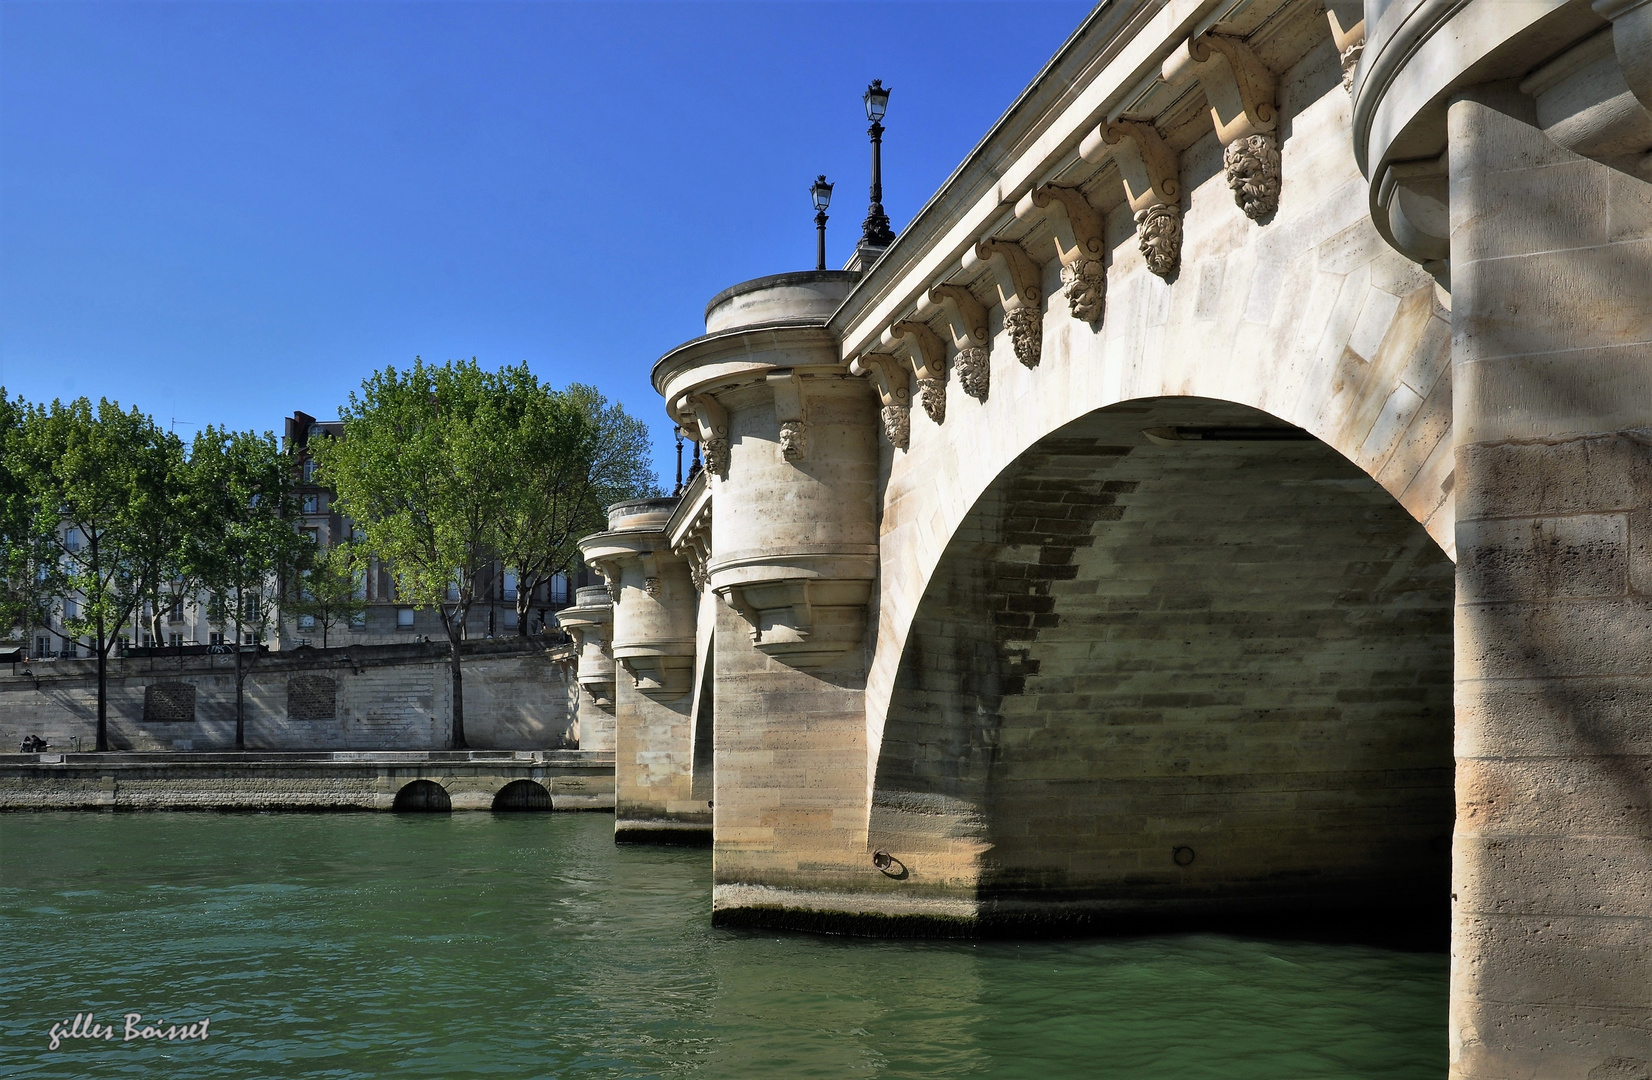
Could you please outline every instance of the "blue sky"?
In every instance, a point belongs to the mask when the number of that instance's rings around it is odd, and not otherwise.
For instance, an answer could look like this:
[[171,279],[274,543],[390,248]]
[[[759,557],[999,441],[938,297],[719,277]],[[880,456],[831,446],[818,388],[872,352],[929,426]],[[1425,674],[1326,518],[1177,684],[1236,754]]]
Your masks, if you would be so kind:
[[647,373],[659,354],[702,331],[704,301],[737,280],[813,266],[814,236],[807,187],[820,171],[837,183],[828,235],[829,266],[846,261],[865,212],[868,154],[860,92],[874,76],[893,88],[884,149],[885,206],[899,231],[1080,22],[1090,5],[1070,2],[834,3],[92,3],[0,1],[0,386],[33,400],[89,395],[137,405],[184,434],[207,422],[274,430],[296,408],[326,419],[372,369],[475,355],[486,367],[525,360],[548,382],[590,381],[652,426],[662,478],[670,482],[672,439]]

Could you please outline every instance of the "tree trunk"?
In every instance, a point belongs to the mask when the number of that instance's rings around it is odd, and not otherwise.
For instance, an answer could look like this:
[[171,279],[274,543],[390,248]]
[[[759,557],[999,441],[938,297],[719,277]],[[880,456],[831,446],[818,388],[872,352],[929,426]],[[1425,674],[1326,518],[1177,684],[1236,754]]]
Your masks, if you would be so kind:
[[108,644],[106,643],[104,618],[100,604],[97,617],[97,657],[98,669],[96,751],[103,752],[109,750],[107,730],[107,660]]
[[233,647],[235,662],[236,706],[235,750],[245,751],[244,722],[244,699],[241,651],[242,625],[242,606],[244,599],[241,591],[237,588],[236,603],[235,634]]
[[463,625],[464,613],[460,613],[455,617],[449,617],[444,606],[442,611],[450,645],[450,658],[452,685],[452,725],[450,750],[469,750],[464,731],[460,632]]

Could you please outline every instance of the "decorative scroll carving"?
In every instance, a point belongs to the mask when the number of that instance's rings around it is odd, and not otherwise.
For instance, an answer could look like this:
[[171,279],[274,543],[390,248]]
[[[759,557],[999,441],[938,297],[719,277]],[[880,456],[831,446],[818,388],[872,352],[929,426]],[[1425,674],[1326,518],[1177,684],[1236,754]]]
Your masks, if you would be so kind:
[[1049,215],[1056,251],[1061,264],[1062,291],[1073,317],[1092,324],[1102,319],[1105,308],[1106,277],[1103,257],[1106,249],[1103,219],[1080,189],[1044,185],[1031,191],[1018,202],[1015,215],[1021,220],[1034,220],[1045,211],[1060,208],[1061,213]]
[[903,451],[909,448],[910,436],[910,393],[907,369],[890,354],[868,353],[855,360],[850,366],[851,374],[871,378],[881,402],[883,426],[890,443]]
[[1162,76],[1173,85],[1196,79],[1205,95],[1218,139],[1224,144],[1227,178],[1238,205],[1254,221],[1276,212],[1279,194],[1279,151],[1275,129],[1279,120],[1275,103],[1276,79],[1241,39],[1223,35],[1207,34],[1188,39],[1162,66]]
[[[1362,5],[1341,0],[1332,0],[1326,7],[1326,14],[1335,46],[1339,51],[1343,75],[1343,87],[1351,96],[1358,62],[1363,52],[1365,40],[1365,24]],[[1343,28],[1344,19],[1351,23],[1348,29]]]
[[987,237],[977,242],[973,250],[965,254],[963,265],[965,272],[974,273],[984,266],[991,267],[993,282],[997,289],[1004,312],[1004,321],[1018,359],[1029,368],[1037,366],[1041,357],[1041,325],[1042,297],[1039,268],[1021,245],[994,237]]
[[1168,278],[1178,269],[1182,237],[1182,220],[1179,206],[1156,204],[1136,213],[1136,220],[1139,244],[1149,270],[1160,277]]
[[1240,208],[1251,220],[1261,220],[1277,211],[1281,186],[1280,152],[1276,135],[1271,131],[1247,136],[1227,146],[1224,152],[1224,162],[1228,183]]
[[911,365],[918,382],[925,411],[933,422],[940,424],[944,422],[946,401],[945,392],[947,366],[945,345],[937,334],[925,323],[913,320],[904,320],[896,323],[882,335],[884,343],[892,346],[902,338],[909,344]]
[[1004,317],[1005,326],[1011,340],[1017,359],[1029,369],[1036,367],[1041,359],[1042,320],[1040,311],[1035,308],[1022,307],[1006,311]]
[[1206,98],[1218,139],[1225,146],[1252,134],[1275,130],[1278,118],[1275,103],[1275,77],[1243,41],[1236,37],[1208,33],[1186,40],[1163,64],[1160,72],[1167,83],[1178,85],[1197,79]]
[[988,399],[990,388],[990,350],[981,346],[972,346],[959,350],[954,362],[960,384],[965,393],[984,403]]
[[985,307],[963,286],[950,283],[940,283],[931,287],[925,295],[922,311],[944,313],[957,353],[953,361],[962,387],[967,394],[985,403],[990,386],[989,329]]
[[790,420],[782,423],[779,431],[780,443],[783,457],[790,462],[807,458],[807,430],[804,420]]
[[1093,324],[1101,320],[1105,311],[1106,283],[1105,267],[1100,259],[1080,256],[1069,263],[1063,263],[1061,270],[1062,292],[1068,303],[1071,315],[1082,322]]
[[804,397],[802,379],[791,369],[780,369],[768,374],[764,379],[773,392],[776,419],[780,422],[779,438],[783,457],[790,462],[807,458],[808,447],[806,423],[806,403]]
[[1168,279],[1179,265],[1182,230],[1180,218],[1180,183],[1176,155],[1168,148],[1152,124],[1121,120],[1098,128],[1081,146],[1081,157],[1096,164],[1111,156],[1119,168],[1130,207],[1135,215],[1140,246],[1150,271]]
[[726,410],[709,394],[694,394],[684,398],[677,412],[691,411],[695,419],[707,471],[726,479],[729,466],[729,422]]

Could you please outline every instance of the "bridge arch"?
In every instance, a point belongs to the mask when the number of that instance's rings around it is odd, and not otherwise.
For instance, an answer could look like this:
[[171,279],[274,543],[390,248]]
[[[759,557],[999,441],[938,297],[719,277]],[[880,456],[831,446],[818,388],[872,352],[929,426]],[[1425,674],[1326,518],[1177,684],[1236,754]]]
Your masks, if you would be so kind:
[[451,799],[447,790],[439,783],[426,779],[416,779],[402,786],[396,794],[393,805],[394,811],[423,812],[448,812],[452,810]]
[[1443,912],[1452,819],[1452,562],[1425,527],[1363,469],[1310,433],[1247,405],[1204,398],[1156,396],[1098,409],[1039,438],[991,480],[954,528],[907,626],[874,771],[868,843],[898,855],[930,893],[951,893],[961,915],[1006,919],[1202,909],[1221,913],[1377,905]]
[[545,786],[531,779],[521,778],[505,784],[492,798],[491,809],[495,811],[550,811],[553,807],[550,793]]

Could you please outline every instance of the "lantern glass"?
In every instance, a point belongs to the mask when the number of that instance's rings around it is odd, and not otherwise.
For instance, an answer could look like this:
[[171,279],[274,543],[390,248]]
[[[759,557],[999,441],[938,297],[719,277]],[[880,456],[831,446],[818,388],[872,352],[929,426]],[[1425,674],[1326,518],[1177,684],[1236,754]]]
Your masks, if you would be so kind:
[[874,80],[864,93],[863,97],[867,118],[874,122],[881,121],[886,112],[890,91],[882,86],[881,80]]
[[829,206],[831,199],[833,185],[827,182],[824,175],[820,175],[810,190],[814,206],[817,211],[825,211]]

